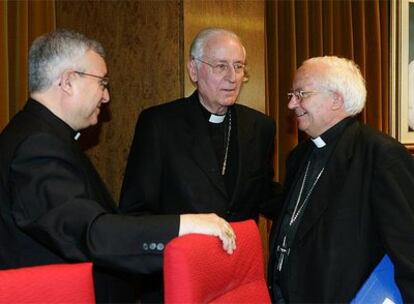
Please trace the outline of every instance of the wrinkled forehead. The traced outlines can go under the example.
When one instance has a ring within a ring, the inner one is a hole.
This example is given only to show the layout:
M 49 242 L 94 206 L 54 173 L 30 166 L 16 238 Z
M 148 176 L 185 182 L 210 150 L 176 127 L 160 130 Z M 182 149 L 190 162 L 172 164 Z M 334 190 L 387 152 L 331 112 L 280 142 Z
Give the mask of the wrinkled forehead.
M 244 60 L 245 58 L 243 47 L 240 41 L 234 37 L 230 35 L 224 34 L 220 34 L 209 37 L 204 46 L 204 55 L 208 57 L 215 57 L 226 56 L 230 55 L 240 60 Z
M 326 71 L 326 67 L 319 64 L 311 63 L 305 63 L 297 69 L 293 81 L 293 87 L 296 88 L 316 87 L 323 81 Z

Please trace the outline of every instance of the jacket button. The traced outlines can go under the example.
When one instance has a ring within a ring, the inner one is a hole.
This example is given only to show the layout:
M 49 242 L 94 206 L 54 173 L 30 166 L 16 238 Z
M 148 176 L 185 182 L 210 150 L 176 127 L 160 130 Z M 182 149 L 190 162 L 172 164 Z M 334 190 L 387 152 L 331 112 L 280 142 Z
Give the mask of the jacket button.
M 149 247 L 151 251 L 152 250 L 155 250 L 156 246 L 156 244 L 154 243 L 150 243 Z
M 162 251 L 164 249 L 164 245 L 162 243 L 158 243 L 157 246 L 157 250 Z
M 142 246 L 145 251 L 149 250 L 148 249 L 148 244 L 147 243 L 143 243 L 143 245 Z

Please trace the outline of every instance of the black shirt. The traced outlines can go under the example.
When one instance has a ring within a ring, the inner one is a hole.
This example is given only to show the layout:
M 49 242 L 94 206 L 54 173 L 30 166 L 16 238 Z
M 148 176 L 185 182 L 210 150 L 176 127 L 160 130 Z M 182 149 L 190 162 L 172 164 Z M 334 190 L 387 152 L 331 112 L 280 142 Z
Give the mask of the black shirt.
M 231 114 L 231 126 L 230 141 L 229 143 L 225 174 L 223 175 L 224 181 L 230 202 L 235 187 L 238 171 L 237 124 L 236 112 L 233 107 L 229 107 L 228 110 Z M 212 144 L 216 155 L 218 167 L 221 175 L 224 160 L 227 141 L 227 137 L 229 125 L 229 114 L 227 113 L 222 123 L 213 123 L 209 121 L 211 114 L 212 114 L 199 103 L 201 109 L 204 117 L 205 117 Z

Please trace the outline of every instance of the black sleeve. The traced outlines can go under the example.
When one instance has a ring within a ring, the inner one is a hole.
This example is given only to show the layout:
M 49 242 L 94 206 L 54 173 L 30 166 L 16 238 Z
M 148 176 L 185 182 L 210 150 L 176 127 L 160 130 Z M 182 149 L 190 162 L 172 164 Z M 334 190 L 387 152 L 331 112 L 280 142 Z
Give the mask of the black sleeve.
M 399 145 L 393 145 L 378 157 L 376 171 L 374 177 L 372 195 L 372 201 L 373 209 L 377 225 L 387 253 L 393 262 L 395 267 L 395 278 L 400 290 L 405 303 L 414 303 L 414 161 L 407 151 Z
M 149 272 L 161 269 L 163 248 L 167 242 L 178 234 L 179 224 L 179 216 L 164 216 L 130 217 L 114 214 L 110 210 L 106 209 L 107 203 L 97 201 L 98 193 L 107 189 L 98 189 L 91 179 L 95 178 L 96 172 L 92 173 L 82 166 L 78 156 L 68 144 L 59 139 L 48 134 L 39 134 L 30 137 L 23 142 L 17 150 L 10 168 L 10 186 L 13 198 L 12 215 L 18 227 L 37 241 L 67 260 L 78 261 L 91 260 L 96 263 L 106 267 L 134 272 Z

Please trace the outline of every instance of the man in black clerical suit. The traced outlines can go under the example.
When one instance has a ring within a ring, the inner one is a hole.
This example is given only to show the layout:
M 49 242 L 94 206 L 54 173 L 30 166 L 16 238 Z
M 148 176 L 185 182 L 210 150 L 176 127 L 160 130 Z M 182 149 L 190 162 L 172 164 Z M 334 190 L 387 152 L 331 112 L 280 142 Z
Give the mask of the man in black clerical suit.
M 231 222 L 249 219 L 258 219 L 259 213 L 270 216 L 274 213 L 277 207 L 274 200 L 278 186 L 273 181 L 273 159 L 275 124 L 270 118 L 261 113 L 242 105 L 235 104 L 246 76 L 245 71 L 246 52 L 238 36 L 230 31 L 218 28 L 210 28 L 202 31 L 196 36 L 191 46 L 188 66 L 189 76 L 198 88 L 190 97 L 180 99 L 144 110 L 138 120 L 126 170 L 121 196 L 120 207 L 122 211 L 133 214 L 148 213 L 153 214 L 214 212 Z M 149 282 L 144 290 L 143 302 L 162 302 L 162 275 L 158 274 L 158 279 L 146 277 L 145 281 Z M 151 298 L 151 288 L 155 296 Z
M 269 286 L 274 303 L 349 303 L 353 298 L 383 256 L 388 254 L 395 266 L 395 278 L 405 303 L 414 301 L 414 161 L 405 147 L 394 139 L 360 123 L 354 116 L 361 112 L 365 104 L 366 96 L 365 81 L 355 63 L 346 59 L 335 57 L 319 57 L 306 60 L 296 73 L 289 97 L 288 107 L 296 114 L 299 128 L 311 137 L 297 146 L 288 157 L 284 189 L 285 201 L 281 214 L 273 226 L 270 237 Z
M 234 248 L 233 232 L 227 222 L 215 215 L 165 215 L 134 217 L 120 215 L 109 193 L 89 160 L 77 144 L 80 130 L 97 123 L 101 106 L 109 101 L 107 69 L 104 59 L 104 50 L 100 44 L 77 33 L 65 30 L 59 30 L 35 39 L 29 51 L 29 84 L 30 98 L 23 110 L 16 115 L 0 135 L 0 269 L 15 268 L 26 266 L 81 261 L 93 261 L 95 265 L 94 274 L 97 302 L 121 302 L 126 298 L 116 289 L 114 272 L 148 273 L 161 270 L 163 249 L 166 243 L 176 236 L 194 232 L 216 235 L 222 239 L 224 249 L 231 253 Z

